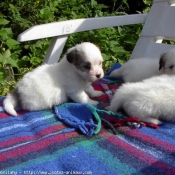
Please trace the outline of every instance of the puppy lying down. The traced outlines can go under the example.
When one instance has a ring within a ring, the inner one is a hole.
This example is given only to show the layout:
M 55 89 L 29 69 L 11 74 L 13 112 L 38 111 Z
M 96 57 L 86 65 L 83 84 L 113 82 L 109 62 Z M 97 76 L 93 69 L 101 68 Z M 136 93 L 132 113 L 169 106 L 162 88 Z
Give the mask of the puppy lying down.
M 124 109 L 124 110 L 129 116 L 134 117 L 138 117 L 140 121 L 148 122 L 151 123 L 155 124 L 159 124 L 162 122 L 159 120 L 166 120 L 164 121 L 174 122 L 175 120 L 175 75 L 168 75 L 164 74 L 164 75 L 157 76 L 147 79 L 144 80 L 140 82 L 132 83 L 126 83 L 121 86 L 116 92 L 114 96 L 108 109 L 114 112 L 118 111 L 120 109 Z
M 52 65 L 43 65 L 24 75 L 24 76 L 18 83 L 13 91 L 7 95 L 3 103 L 5 109 L 10 115 L 17 116 L 15 109 L 17 106 L 30 111 L 47 109 L 53 107 L 53 105 L 58 105 L 62 103 L 66 102 L 70 99 L 76 102 L 83 103 L 90 103 L 95 105 L 99 102 L 90 99 L 89 97 L 94 97 L 99 96 L 104 93 L 100 91 L 95 91 L 91 85 L 91 83 L 103 77 L 104 73 L 102 68 L 102 64 L 103 60 L 101 53 L 98 47 L 93 44 L 88 42 L 84 42 L 72 48 L 70 48 L 60 62 Z
M 160 59 L 143 58 L 137 59 L 131 59 L 124 64 L 123 64 L 121 68 L 115 70 L 109 75 L 112 77 L 122 77 L 125 83 L 126 82 L 135 82 L 140 81 L 144 79 L 149 78 L 153 76 L 164 74 L 175 74 L 175 48 L 171 49 L 161 55 Z

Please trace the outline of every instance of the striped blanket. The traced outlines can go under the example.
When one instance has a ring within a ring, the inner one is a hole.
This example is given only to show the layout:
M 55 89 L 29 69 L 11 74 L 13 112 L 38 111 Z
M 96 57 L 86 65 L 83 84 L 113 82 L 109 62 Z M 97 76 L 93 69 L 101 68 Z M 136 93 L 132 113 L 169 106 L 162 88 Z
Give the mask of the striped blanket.
M 61 175 L 69 174 L 108 175 L 175 175 L 175 123 L 163 123 L 157 130 L 149 127 L 133 128 L 129 126 L 122 126 L 117 128 L 117 133 L 116 135 L 112 133 L 102 125 L 100 132 L 92 136 L 88 136 L 76 131 L 66 133 L 60 132 L 63 129 L 68 127 L 56 117 L 54 110 L 47 110 L 31 112 L 20 110 L 18 110 L 18 117 L 9 116 L 8 114 L 4 112 L 2 105 L 3 98 L 0 98 L 0 174 L 19 174 L 17 175 L 33 174 L 42 175 L 40 174 Z M 106 74 L 105 78 L 93 84 L 94 88 L 106 93 L 102 96 L 95 99 L 99 101 L 99 108 L 101 109 L 109 105 L 112 96 L 117 88 L 121 85 L 122 81 L 109 79 Z

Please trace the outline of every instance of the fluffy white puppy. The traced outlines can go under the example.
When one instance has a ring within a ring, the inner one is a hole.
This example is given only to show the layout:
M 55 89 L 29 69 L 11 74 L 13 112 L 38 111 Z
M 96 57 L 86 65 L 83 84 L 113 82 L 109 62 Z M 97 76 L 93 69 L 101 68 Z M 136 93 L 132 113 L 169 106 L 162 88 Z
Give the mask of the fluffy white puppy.
M 4 107 L 6 111 L 13 116 L 17 116 L 15 109 L 18 105 L 22 108 L 30 111 L 47 109 L 53 107 L 53 105 L 58 105 L 62 103 L 66 102 L 70 99 L 76 102 L 83 103 L 90 103 L 95 105 L 99 102 L 90 99 L 89 97 L 94 97 L 99 96 L 104 93 L 100 91 L 95 91 L 91 85 L 91 83 L 103 77 L 104 73 L 102 68 L 102 64 L 103 60 L 101 53 L 98 47 L 93 44 L 88 42 L 84 42 L 72 48 L 70 48 L 60 62 L 52 65 L 47 65 L 47 64 L 40 66 L 32 71 L 25 74 L 23 78 L 19 81 L 16 87 L 12 92 L 8 94 L 3 102 Z
M 115 112 L 121 109 L 123 109 L 129 116 L 134 117 L 138 117 L 140 121 L 148 122 L 151 123 L 156 124 L 160 124 L 162 119 L 163 120 L 173 122 L 175 121 L 175 75 L 168 75 L 164 74 L 164 75 L 157 76 L 147 79 L 144 80 L 140 82 L 132 83 L 126 83 L 121 86 L 116 92 L 112 100 L 110 105 L 107 109 L 112 111 Z
M 161 55 L 160 59 L 143 58 L 139 59 L 131 59 L 124 64 L 120 68 L 113 71 L 110 75 L 112 77 L 122 77 L 125 83 L 126 82 L 135 82 L 140 81 L 144 79 L 149 78 L 153 76 L 164 74 L 175 74 L 175 50 L 174 48 L 170 50 L 169 50 Z

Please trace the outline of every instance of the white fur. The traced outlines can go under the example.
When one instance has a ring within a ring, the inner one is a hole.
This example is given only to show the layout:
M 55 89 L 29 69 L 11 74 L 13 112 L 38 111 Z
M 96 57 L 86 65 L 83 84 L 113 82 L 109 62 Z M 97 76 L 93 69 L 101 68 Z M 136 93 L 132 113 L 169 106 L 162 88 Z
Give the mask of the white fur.
M 17 114 L 15 110 L 16 107 L 19 106 L 23 109 L 30 110 L 30 111 L 37 110 L 41 110 L 51 108 L 56 105 L 66 102 L 70 99 L 76 102 L 83 103 L 90 103 L 95 105 L 99 102 L 90 99 L 89 96 L 92 97 L 99 96 L 104 93 L 100 91 L 95 91 L 91 85 L 91 82 L 93 82 L 104 76 L 104 73 L 102 67 L 102 63 L 103 59 L 100 51 L 98 47 L 91 43 L 85 42 L 74 47 L 68 50 L 67 54 L 64 56 L 60 62 L 52 65 L 47 65 L 47 64 L 40 66 L 32 71 L 25 74 L 23 78 L 19 81 L 15 89 L 10 93 L 6 97 L 3 103 L 5 109 L 10 115 L 16 116 Z M 87 70 L 83 65 L 89 63 L 91 67 Z M 68 53 L 69 54 L 69 61 L 68 58 Z
M 131 59 L 120 67 L 120 68 L 113 71 L 110 75 L 112 77 L 122 77 L 125 83 L 126 82 L 135 82 L 140 81 L 144 79 L 149 78 L 153 76 L 164 74 L 175 74 L 175 50 L 174 48 L 166 52 L 161 55 L 160 59 L 143 58 L 137 59 Z
M 111 102 L 111 104 L 108 108 L 108 110 L 115 112 L 121 109 L 125 109 L 124 110 L 129 116 L 134 117 L 138 117 L 140 121 L 149 122 L 155 124 L 161 124 L 160 120 L 163 119 L 163 120 L 172 122 L 175 121 L 175 75 L 168 75 L 164 74 L 164 75 L 152 77 L 153 78 L 146 79 L 140 82 L 132 83 L 126 83 L 121 86 L 116 92 Z

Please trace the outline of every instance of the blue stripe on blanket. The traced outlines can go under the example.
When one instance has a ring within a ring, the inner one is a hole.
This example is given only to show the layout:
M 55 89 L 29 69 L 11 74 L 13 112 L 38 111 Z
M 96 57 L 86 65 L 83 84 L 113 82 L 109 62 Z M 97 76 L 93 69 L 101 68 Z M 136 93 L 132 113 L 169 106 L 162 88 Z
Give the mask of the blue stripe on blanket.
M 42 111 L 44 112 L 32 112 L 24 114 L 22 117 L 8 117 L 1 120 L 0 125 L 0 138 L 3 140 L 9 139 L 14 137 L 14 133 L 16 137 L 27 136 L 34 135 L 32 134 L 37 133 L 44 129 L 48 127 L 47 125 L 50 124 L 54 125 L 56 121 L 57 123 L 58 121 L 51 112 L 46 112 Z
M 167 142 L 171 142 L 169 143 L 175 144 L 175 140 L 174 135 L 175 133 L 174 132 L 175 130 L 173 129 L 174 127 L 168 131 L 167 128 L 161 128 L 160 126 L 159 130 L 149 130 L 149 129 L 144 127 L 144 128 L 141 129 L 143 133 L 144 133 L 151 136 L 164 141 Z

